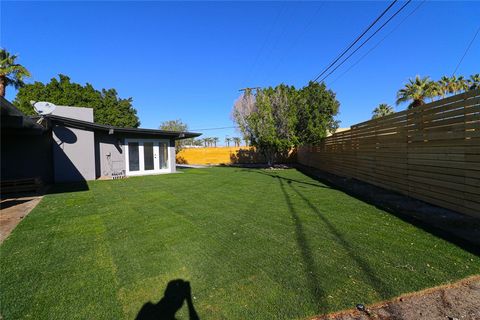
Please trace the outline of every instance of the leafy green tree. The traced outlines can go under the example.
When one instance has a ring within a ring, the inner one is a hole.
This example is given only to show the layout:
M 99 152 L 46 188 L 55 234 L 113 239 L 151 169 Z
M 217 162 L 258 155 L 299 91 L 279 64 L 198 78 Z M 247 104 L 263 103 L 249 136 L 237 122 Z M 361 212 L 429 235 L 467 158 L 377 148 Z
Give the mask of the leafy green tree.
M 217 147 L 217 143 L 218 143 L 220 139 L 218 137 L 214 137 L 213 136 L 212 141 L 214 145 L 214 147 Z
M 231 140 L 232 142 L 232 138 L 228 137 L 225 138 L 225 143 L 228 148 L 230 145 Z
M 169 131 L 184 132 L 188 131 L 188 125 L 185 123 L 180 119 L 175 119 L 177 120 L 171 120 L 165 121 L 160 124 L 159 129 L 162 130 Z M 175 145 L 176 153 L 180 152 L 186 145 L 189 145 L 189 141 L 187 139 L 183 139 L 181 140 L 177 140 L 175 141 Z
M 404 102 L 412 101 L 411 102 L 408 107 L 409 109 L 420 106 L 425 104 L 425 100 L 428 98 L 432 98 L 436 96 L 435 88 L 434 83 L 429 77 L 424 77 L 422 78 L 417 75 L 415 79 L 409 79 L 409 81 L 404 88 L 400 89 L 397 94 L 397 99 L 396 104 L 398 105 Z
M 138 127 L 140 123 L 137 112 L 132 105 L 132 98 L 125 99 L 119 98 L 115 89 L 106 89 L 98 90 L 88 83 L 83 86 L 77 83 L 71 82 L 69 76 L 59 74 L 59 80 L 52 78 L 50 82 L 46 84 L 39 82 L 28 84 L 20 88 L 13 103 L 24 113 L 28 115 L 34 115 L 35 113 L 29 101 L 48 101 L 58 105 L 74 106 L 79 107 L 88 107 L 93 108 L 94 116 L 94 121 L 97 123 L 121 127 Z
M 12 55 L 3 48 L 0 51 L 0 96 L 5 97 L 6 89 L 7 86 L 12 86 L 17 89 L 22 87 L 26 84 L 23 82 L 24 78 L 31 76 L 29 71 L 25 67 L 21 65 L 16 63 L 17 55 Z
M 376 119 L 382 117 L 395 113 L 394 108 L 389 105 L 385 103 L 381 103 L 383 104 L 379 104 L 379 106 L 374 109 L 372 113 L 373 114 L 372 119 Z
M 340 104 L 336 99 L 336 94 L 332 91 L 327 89 L 325 83 L 310 82 L 307 86 L 298 91 L 296 106 L 297 113 L 296 132 L 298 144 L 305 145 L 317 143 L 330 132 L 335 132 L 338 127 L 339 123 L 335 118 L 338 113 Z
M 295 87 L 282 84 L 274 88 L 270 87 L 256 90 L 256 92 L 247 89 L 234 104 L 233 117 L 244 137 L 250 141 L 250 145 L 254 146 L 263 154 L 269 165 L 273 164 L 276 160 L 287 155 L 291 149 L 302 144 L 314 143 L 326 136 L 329 130 L 334 131 L 338 126 L 338 122 L 333 118 L 338 112 L 339 104 L 331 90 L 327 90 L 324 84 L 312 83 L 298 91 Z

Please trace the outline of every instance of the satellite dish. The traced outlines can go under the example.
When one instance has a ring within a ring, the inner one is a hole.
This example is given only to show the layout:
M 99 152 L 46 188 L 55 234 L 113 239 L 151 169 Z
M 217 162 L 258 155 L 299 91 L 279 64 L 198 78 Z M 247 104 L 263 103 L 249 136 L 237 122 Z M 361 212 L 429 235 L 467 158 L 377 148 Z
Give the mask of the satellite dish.
M 39 101 L 41 102 L 36 102 L 32 101 L 31 103 L 36 112 L 41 116 L 50 114 L 55 110 L 56 106 L 55 104 L 49 102 L 45 102 Z

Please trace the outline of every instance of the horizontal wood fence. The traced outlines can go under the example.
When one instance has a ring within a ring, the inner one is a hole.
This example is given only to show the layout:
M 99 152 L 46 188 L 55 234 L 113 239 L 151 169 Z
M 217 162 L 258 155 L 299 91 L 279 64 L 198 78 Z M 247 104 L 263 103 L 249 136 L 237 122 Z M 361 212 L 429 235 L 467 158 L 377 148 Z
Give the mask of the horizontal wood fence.
M 472 90 L 467 92 L 430 103 L 420 107 L 400 112 L 381 118 L 368 121 L 352 126 L 350 130 L 340 132 L 326 138 L 318 145 L 299 148 L 297 158 L 299 163 L 346 177 L 354 178 L 396 191 L 421 200 L 466 214 L 480 217 L 480 90 Z

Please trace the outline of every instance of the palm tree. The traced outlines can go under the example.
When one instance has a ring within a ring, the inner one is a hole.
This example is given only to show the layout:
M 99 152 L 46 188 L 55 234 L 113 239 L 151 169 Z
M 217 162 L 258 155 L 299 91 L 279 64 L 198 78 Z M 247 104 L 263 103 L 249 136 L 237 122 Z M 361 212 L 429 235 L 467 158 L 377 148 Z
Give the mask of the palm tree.
M 225 140 L 225 144 L 226 142 L 227 147 L 229 147 L 230 143 L 232 140 L 230 137 L 226 137 Z
M 478 74 L 471 75 L 469 79 L 467 81 L 469 88 L 469 90 L 479 89 L 480 87 L 480 74 L 476 73 Z
M 238 137 L 234 137 L 233 140 L 234 142 L 236 147 L 239 147 L 241 142 L 241 139 Z
M 214 145 L 214 147 L 217 147 L 217 143 L 219 142 L 219 138 L 218 137 L 214 137 L 213 136 L 212 141 Z
M 14 62 L 19 57 L 16 55 L 12 55 L 4 49 L 0 49 L 0 96 L 5 97 L 6 87 L 10 85 L 17 89 L 24 86 L 23 79 L 31 76 L 29 71 L 23 66 Z
M 455 86 L 458 92 L 459 91 L 466 91 L 470 88 L 469 87 L 467 80 L 462 76 L 459 76 L 456 81 L 456 85 Z
M 202 138 L 204 145 L 204 147 L 207 147 L 208 145 L 208 138 L 204 138 L 203 140 Z
M 381 104 L 373 110 L 372 115 L 373 113 L 372 119 L 376 119 L 382 117 L 395 113 L 394 108 L 389 105 L 385 103 L 383 103 Z
M 400 89 L 397 93 L 397 97 L 396 104 L 398 105 L 404 102 L 413 101 L 409 104 L 408 109 L 420 106 L 424 104 L 427 98 L 432 98 L 436 95 L 435 91 L 435 87 L 429 77 L 424 77 L 416 76 L 416 79 L 409 79 L 409 81 L 404 88 Z
M 438 94 L 443 98 L 449 94 L 450 93 L 450 89 L 452 86 L 451 78 L 450 78 L 446 76 L 442 76 L 440 80 L 437 82 L 439 91 Z

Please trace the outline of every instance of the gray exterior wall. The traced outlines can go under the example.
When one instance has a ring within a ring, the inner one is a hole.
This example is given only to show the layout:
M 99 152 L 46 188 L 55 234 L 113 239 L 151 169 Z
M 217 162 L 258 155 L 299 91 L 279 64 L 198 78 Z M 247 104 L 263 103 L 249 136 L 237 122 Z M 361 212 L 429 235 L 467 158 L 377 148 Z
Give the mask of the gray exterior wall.
M 111 177 L 115 173 L 119 174 L 121 173 L 125 174 L 125 161 L 124 146 L 123 144 L 124 138 L 115 134 L 111 135 L 105 133 L 97 132 L 95 134 L 95 158 L 96 178 L 102 177 Z
M 91 180 L 95 180 L 95 157 L 94 132 L 85 130 L 60 126 L 54 126 L 52 130 L 53 142 L 53 150 L 54 182 L 65 182 Z M 93 122 L 93 109 L 89 108 L 66 107 L 58 106 L 53 113 L 55 115 Z

